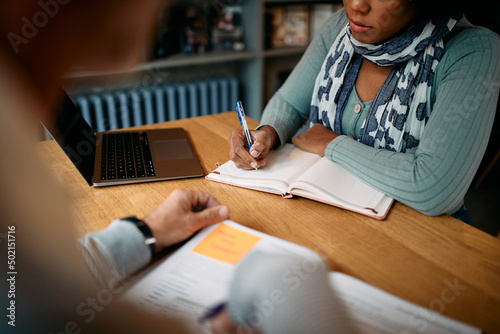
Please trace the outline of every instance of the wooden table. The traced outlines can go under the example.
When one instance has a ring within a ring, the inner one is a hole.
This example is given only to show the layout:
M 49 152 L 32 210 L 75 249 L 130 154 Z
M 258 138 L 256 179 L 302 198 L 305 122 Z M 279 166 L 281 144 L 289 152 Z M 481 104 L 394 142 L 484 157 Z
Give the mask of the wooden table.
M 230 208 L 231 219 L 246 226 L 307 247 L 317 252 L 333 270 L 341 271 L 409 301 L 481 328 L 487 333 L 500 333 L 500 240 L 448 216 L 428 217 L 400 203 L 395 203 L 386 220 L 380 221 L 303 198 L 283 199 L 279 196 L 225 185 L 200 178 L 100 188 L 89 187 L 54 142 L 48 141 L 37 144 L 40 151 L 65 185 L 75 204 L 74 213 L 81 235 L 104 228 L 115 218 L 136 215 L 140 217 L 148 213 L 176 188 L 198 189 L 212 193 L 219 201 Z M 187 132 L 206 174 L 215 169 L 217 162 L 223 163 L 229 160 L 227 139 L 232 130 L 239 127 L 236 113 L 226 113 L 152 125 L 148 128 L 183 127 Z M 250 129 L 258 123 L 249 119 Z

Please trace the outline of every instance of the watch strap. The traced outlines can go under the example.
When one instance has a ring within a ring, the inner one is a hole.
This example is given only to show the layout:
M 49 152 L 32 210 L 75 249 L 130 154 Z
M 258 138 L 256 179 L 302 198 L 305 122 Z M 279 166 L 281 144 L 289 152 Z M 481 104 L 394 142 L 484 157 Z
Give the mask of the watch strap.
M 121 220 L 130 222 L 136 225 L 136 226 L 141 232 L 144 235 L 145 239 L 145 244 L 150 248 L 152 256 L 153 254 L 154 256 L 155 252 L 156 238 L 153 237 L 151 230 L 147 224 L 143 221 L 139 219 L 135 216 L 130 216 L 132 217 L 121 218 Z

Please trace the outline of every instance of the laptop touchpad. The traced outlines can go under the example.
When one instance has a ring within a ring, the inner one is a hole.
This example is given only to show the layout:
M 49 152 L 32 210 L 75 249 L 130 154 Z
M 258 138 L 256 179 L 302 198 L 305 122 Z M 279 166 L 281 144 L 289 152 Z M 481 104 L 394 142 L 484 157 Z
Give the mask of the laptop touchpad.
M 156 159 L 160 161 L 169 160 L 176 160 L 191 159 L 193 158 L 193 154 L 188 143 L 184 138 L 180 140 L 167 140 L 153 141 L 152 144 L 154 152 Z

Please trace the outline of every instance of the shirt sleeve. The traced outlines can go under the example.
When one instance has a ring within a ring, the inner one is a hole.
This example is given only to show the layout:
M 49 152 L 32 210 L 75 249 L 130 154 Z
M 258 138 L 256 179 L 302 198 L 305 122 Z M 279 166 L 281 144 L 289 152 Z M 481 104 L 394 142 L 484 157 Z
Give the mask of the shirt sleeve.
M 238 268 L 233 282 L 230 288 L 229 301 L 227 306 L 231 318 L 238 324 L 259 328 L 264 333 L 356 333 L 350 319 L 338 302 L 330 286 L 324 264 L 318 260 L 305 259 L 287 255 L 273 255 L 258 253 L 252 253 L 244 259 Z M 309 262 L 305 266 L 304 261 Z
M 150 249 L 145 243 L 145 239 L 143 235 L 137 227 L 129 222 L 118 220 L 114 220 L 106 229 L 96 232 L 86 234 L 83 238 L 79 240 L 83 255 L 88 266 L 94 275 L 100 283 L 106 286 L 113 282 L 120 281 L 136 272 L 147 265 L 151 261 L 152 257 Z
M 476 28 L 462 30 L 447 43 L 444 56 L 436 70 L 432 99 L 432 111 L 415 154 L 396 153 L 381 149 L 375 149 L 344 136 L 339 136 L 329 144 L 325 152 L 326 158 L 339 164 L 364 181 L 385 194 L 427 215 L 433 216 L 445 213 L 451 214 L 459 208 L 477 170 L 486 148 L 492 128 L 498 98 L 500 70 L 500 38 L 495 34 L 483 28 Z
M 308 119 L 312 94 L 317 76 L 326 57 L 331 46 L 342 29 L 348 22 L 343 9 L 335 13 L 328 19 L 319 35 L 313 39 L 299 62 L 285 82 L 269 101 L 264 110 L 259 127 L 266 125 L 273 127 L 276 131 L 281 145 L 290 140 L 297 131 L 305 122 Z

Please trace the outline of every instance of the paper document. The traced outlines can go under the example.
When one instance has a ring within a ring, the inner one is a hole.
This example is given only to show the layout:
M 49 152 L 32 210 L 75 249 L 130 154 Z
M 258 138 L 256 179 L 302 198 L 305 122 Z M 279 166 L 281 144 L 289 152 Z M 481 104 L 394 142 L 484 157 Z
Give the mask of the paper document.
M 361 333 L 366 334 L 370 333 L 377 334 L 402 334 L 417 333 L 440 334 L 480 334 L 482 330 L 448 318 L 430 310 L 411 303 L 390 294 L 352 277 L 338 272 L 331 272 L 329 276 L 330 283 L 340 303 L 351 317 Z
M 292 254 L 307 259 L 321 260 L 317 254 L 303 247 L 251 229 L 231 221 L 227 221 L 203 229 L 178 250 L 139 280 L 121 297 L 155 314 L 180 318 L 193 333 L 210 333 L 208 323 L 200 324 L 199 320 L 210 308 L 228 299 L 228 291 L 236 269 L 244 257 L 255 251 L 267 254 Z M 410 333 L 453 334 L 480 333 L 479 329 L 466 325 L 396 297 L 361 281 L 341 273 L 330 273 L 330 284 L 340 302 L 351 317 L 361 333 L 384 333 L 405 334 Z
M 200 324 L 198 320 L 213 306 L 227 299 L 229 287 L 237 266 L 243 257 L 252 252 L 258 251 L 268 254 L 294 254 L 301 257 L 308 258 L 320 259 L 315 253 L 303 247 L 248 228 L 231 221 L 224 222 L 204 229 L 163 262 L 137 282 L 131 289 L 124 294 L 123 298 L 139 305 L 155 314 L 163 314 L 173 317 L 181 318 L 188 327 L 192 333 L 210 333 L 208 323 Z

